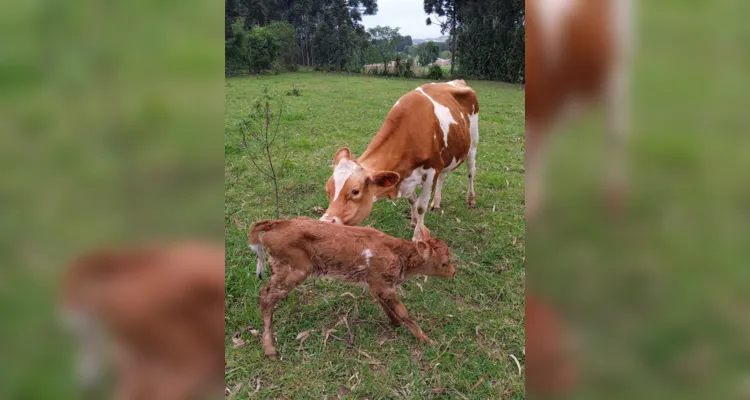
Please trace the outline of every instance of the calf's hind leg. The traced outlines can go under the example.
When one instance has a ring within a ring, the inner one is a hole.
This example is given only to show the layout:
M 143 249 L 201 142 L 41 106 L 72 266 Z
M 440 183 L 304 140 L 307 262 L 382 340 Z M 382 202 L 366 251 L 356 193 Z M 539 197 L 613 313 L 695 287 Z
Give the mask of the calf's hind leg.
M 265 355 L 272 360 L 276 360 L 276 351 L 274 343 L 272 323 L 273 319 L 273 314 L 276 303 L 281 299 L 285 298 L 294 288 L 305 280 L 309 275 L 311 269 L 304 267 L 293 267 L 288 264 L 281 262 L 275 261 L 272 263 L 273 273 L 271 281 L 260 289 L 260 305 L 263 321 L 263 329 L 262 344 Z

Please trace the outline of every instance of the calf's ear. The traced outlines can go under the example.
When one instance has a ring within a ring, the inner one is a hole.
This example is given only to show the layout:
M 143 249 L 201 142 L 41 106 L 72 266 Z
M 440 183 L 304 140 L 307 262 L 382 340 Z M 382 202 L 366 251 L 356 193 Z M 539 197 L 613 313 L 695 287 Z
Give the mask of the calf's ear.
M 420 255 L 426 260 L 431 258 L 432 254 L 432 250 L 428 243 L 424 241 L 420 240 L 419 239 L 416 243 L 417 249 Z
M 382 188 L 386 188 L 391 187 L 399 182 L 401 176 L 397 173 L 392 171 L 380 171 L 370 176 L 370 181 L 377 186 Z
M 339 164 L 342 160 L 347 159 L 351 159 L 351 154 L 349 148 L 345 147 L 341 147 L 337 152 L 334 157 L 333 164 L 334 167 Z

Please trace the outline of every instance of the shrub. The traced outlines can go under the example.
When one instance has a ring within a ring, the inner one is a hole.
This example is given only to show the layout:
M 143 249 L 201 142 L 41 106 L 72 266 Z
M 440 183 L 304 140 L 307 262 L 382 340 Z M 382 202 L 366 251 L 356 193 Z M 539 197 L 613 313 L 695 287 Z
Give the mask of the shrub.
M 426 77 L 433 80 L 440 80 L 444 79 L 444 75 L 443 70 L 440 65 L 434 64 L 429 67 Z
M 293 88 L 287 91 L 286 94 L 288 96 L 299 96 L 301 95 L 301 91 L 297 85 L 293 85 Z

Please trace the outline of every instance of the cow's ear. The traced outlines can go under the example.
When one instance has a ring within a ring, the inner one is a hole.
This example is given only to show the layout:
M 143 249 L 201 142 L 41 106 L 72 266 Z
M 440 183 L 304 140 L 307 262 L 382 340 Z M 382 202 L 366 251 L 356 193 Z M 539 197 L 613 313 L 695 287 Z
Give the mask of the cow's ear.
M 339 164 L 342 160 L 347 159 L 351 159 L 351 154 L 349 148 L 345 147 L 341 147 L 337 152 L 334 157 L 333 164 L 335 166 Z
M 431 258 L 432 254 L 432 249 L 426 241 L 418 240 L 416 242 L 416 246 L 419 253 L 425 260 L 429 260 Z
M 375 184 L 376 186 L 384 188 L 392 187 L 399 182 L 400 176 L 398 173 L 391 171 L 381 171 L 376 173 L 371 176 L 371 182 Z

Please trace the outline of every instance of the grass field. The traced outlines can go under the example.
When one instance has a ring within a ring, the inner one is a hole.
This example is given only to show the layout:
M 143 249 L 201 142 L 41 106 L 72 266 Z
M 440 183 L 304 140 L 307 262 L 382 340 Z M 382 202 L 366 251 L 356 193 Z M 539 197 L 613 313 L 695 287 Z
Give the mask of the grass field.
M 392 329 L 384 313 L 365 289 L 338 282 L 308 280 L 277 306 L 274 323 L 280 362 L 266 362 L 258 337 L 252 336 L 252 329 L 262 330 L 257 296 L 261 283 L 254 275 L 256 257 L 247 247 L 247 227 L 258 220 L 273 218 L 274 202 L 271 183 L 261 178 L 240 145 L 237 122 L 264 85 L 283 93 L 297 84 L 301 89 L 301 97 L 283 96 L 287 104 L 280 129 L 288 138 L 283 153 L 290 152 L 281 186 L 283 217 L 305 216 L 318 217 L 313 207 L 327 205 L 323 184 L 331 173 L 331 160 L 336 150 L 345 145 L 359 156 L 396 100 L 402 95 L 427 81 L 305 72 L 270 76 L 226 79 L 225 174 L 226 306 L 226 378 L 231 398 L 505 398 L 524 398 L 524 379 L 510 355 L 524 363 L 524 221 L 523 212 L 524 152 L 524 92 L 516 86 L 494 82 L 468 81 L 477 92 L 481 106 L 476 180 L 477 208 L 470 210 L 466 204 L 466 170 L 463 166 L 447 179 L 443 194 L 443 213 L 428 213 L 425 220 L 433 235 L 446 240 L 459 261 L 455 281 L 432 278 L 424 282 L 418 277 L 403 284 L 401 297 L 413 318 L 437 344 L 420 346 L 405 328 Z M 381 199 L 364 223 L 400 238 L 411 238 L 408 216 L 409 203 L 400 198 L 394 203 Z M 324 344 L 324 330 L 335 329 L 334 335 L 347 338 L 348 332 L 340 320 L 351 316 L 356 303 L 359 316 L 353 327 L 354 350 L 331 338 Z M 230 337 L 238 330 L 246 345 L 236 347 Z M 309 337 L 301 344 L 295 337 L 308 330 Z

